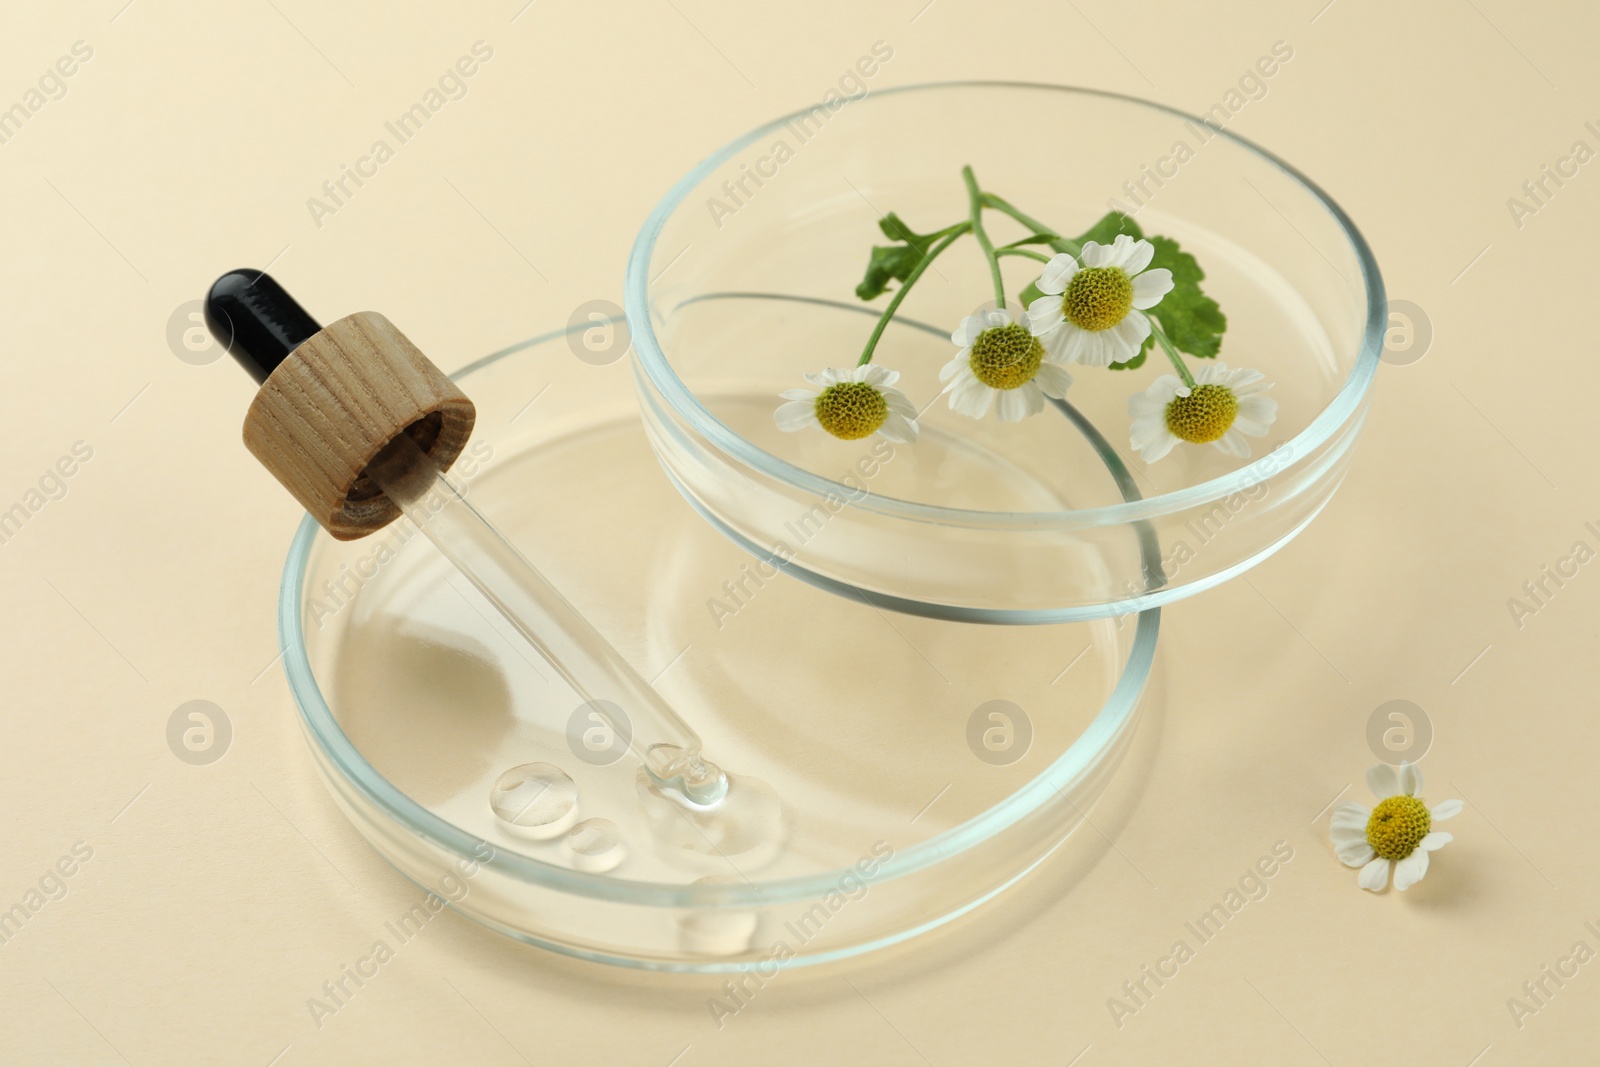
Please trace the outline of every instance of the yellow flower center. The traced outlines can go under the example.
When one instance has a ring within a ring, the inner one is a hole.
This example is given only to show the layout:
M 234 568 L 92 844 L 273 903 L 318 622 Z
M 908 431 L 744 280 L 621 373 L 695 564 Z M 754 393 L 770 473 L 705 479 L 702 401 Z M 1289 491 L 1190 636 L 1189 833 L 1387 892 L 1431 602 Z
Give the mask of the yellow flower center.
M 1430 830 L 1431 817 L 1425 805 L 1415 797 L 1400 795 L 1387 798 L 1376 806 L 1367 824 L 1366 838 L 1376 854 L 1384 859 L 1399 860 L 1410 855 Z
M 829 386 L 816 398 L 814 410 L 817 418 L 822 427 L 835 437 L 845 440 L 856 440 L 867 436 L 879 429 L 886 421 L 888 410 L 886 399 L 871 385 L 864 382 L 844 382 Z
M 985 329 L 973 343 L 969 362 L 972 372 L 979 381 L 995 389 L 1008 390 L 1018 388 L 1033 379 L 1044 357 L 1044 346 L 1026 327 L 1017 323 Z
M 1133 286 L 1131 278 L 1119 267 L 1086 267 L 1073 274 L 1062 299 L 1063 314 L 1070 323 L 1086 331 L 1101 331 L 1119 324 L 1132 308 Z
M 1194 387 L 1188 396 L 1175 397 L 1167 406 L 1165 416 L 1167 428 L 1180 439 L 1192 443 L 1208 443 L 1220 439 L 1232 425 L 1238 412 L 1238 399 L 1230 389 L 1221 385 L 1207 384 Z

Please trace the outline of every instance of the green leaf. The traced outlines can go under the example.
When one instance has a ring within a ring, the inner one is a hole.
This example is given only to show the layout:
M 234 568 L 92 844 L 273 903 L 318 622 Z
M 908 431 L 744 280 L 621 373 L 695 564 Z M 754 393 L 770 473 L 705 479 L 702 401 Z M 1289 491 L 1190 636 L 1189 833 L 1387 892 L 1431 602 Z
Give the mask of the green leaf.
M 917 234 L 892 212 L 880 219 L 879 227 L 886 236 L 897 243 L 889 246 L 873 246 L 869 263 L 863 280 L 856 288 L 857 297 L 869 302 L 886 291 L 891 281 L 904 281 L 922 260 L 932 245 L 950 231 L 946 230 L 925 235 Z
M 941 236 L 948 231 L 941 231 L 926 235 L 919 235 L 903 222 L 892 210 L 879 221 L 880 230 L 891 240 L 915 245 L 924 249 L 932 245 Z
M 893 246 L 873 246 L 868 267 L 862 282 L 856 287 L 856 296 L 865 301 L 873 300 L 887 290 L 891 281 L 904 281 L 915 267 L 923 253 L 913 246 L 897 245 Z
M 1205 295 L 1200 286 L 1205 275 L 1194 256 L 1181 250 L 1176 241 L 1160 236 L 1146 237 L 1156 249 L 1149 268 L 1164 267 L 1172 272 L 1174 287 L 1152 311 L 1169 338 L 1180 351 L 1199 358 L 1214 358 L 1219 352 L 1222 336 L 1227 327 L 1227 320 L 1216 301 Z

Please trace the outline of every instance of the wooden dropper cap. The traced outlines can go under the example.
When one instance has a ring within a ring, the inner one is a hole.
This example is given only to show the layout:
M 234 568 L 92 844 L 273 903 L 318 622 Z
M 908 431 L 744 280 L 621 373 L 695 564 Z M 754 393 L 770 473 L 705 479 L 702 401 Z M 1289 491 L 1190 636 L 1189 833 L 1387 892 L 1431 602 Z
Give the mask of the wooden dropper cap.
M 476 419 L 472 401 L 382 314 L 361 311 L 321 328 L 272 278 L 258 270 L 235 270 L 216 280 L 205 301 L 205 318 L 212 333 L 261 386 L 246 416 L 242 438 L 252 453 L 335 539 L 353 540 L 383 528 L 401 512 L 365 474 L 368 465 L 388 443 L 405 432 L 442 471 L 449 468 L 464 449 Z

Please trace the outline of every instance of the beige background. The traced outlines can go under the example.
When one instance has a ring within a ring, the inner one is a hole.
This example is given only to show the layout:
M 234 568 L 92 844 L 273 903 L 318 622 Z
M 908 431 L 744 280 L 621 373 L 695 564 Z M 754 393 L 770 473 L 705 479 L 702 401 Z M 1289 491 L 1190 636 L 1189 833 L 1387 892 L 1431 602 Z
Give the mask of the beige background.
M 4 203 L 0 507 L 16 502 L 78 440 L 94 455 L 0 552 L 6 739 L 0 747 L 0 907 L 10 906 L 80 840 L 94 855 L 0 952 L 0 1059 L 7 1063 L 877 1063 L 1565 1064 L 1594 1062 L 1600 1042 L 1600 963 L 1590 962 L 1518 1029 L 1505 1002 L 1600 923 L 1595 643 L 1600 563 L 1586 567 L 1519 629 L 1506 603 L 1600 519 L 1591 429 L 1600 380 L 1591 339 L 1600 164 L 1585 168 L 1519 229 L 1505 202 L 1600 120 L 1594 6 L 1481 0 L 1190 3 L 816 2 L 784 8 L 707 0 L 365 5 L 98 1 L 14 7 L 0 41 L 0 107 L 17 100 L 80 39 L 94 54 L 0 151 Z M 1425 359 L 1380 370 L 1371 420 L 1346 489 L 1301 541 L 1242 581 L 1169 611 L 1150 747 L 1106 808 L 1115 845 L 1065 894 L 1040 881 L 927 942 L 849 967 L 786 975 L 720 1032 L 704 1007 L 711 984 L 592 968 L 508 943 L 452 915 L 432 926 L 335 1018 L 316 1028 L 304 1002 L 415 895 L 339 816 L 314 777 L 275 658 L 273 599 L 295 509 L 236 443 L 251 384 L 226 360 L 197 367 L 168 348 L 168 318 L 224 268 L 265 264 L 319 309 L 404 308 L 406 332 L 447 367 L 560 323 L 584 300 L 620 297 L 621 270 L 635 227 L 661 192 L 708 150 L 768 117 L 815 100 L 879 38 L 896 50 L 876 84 L 992 76 L 1104 86 L 1199 111 L 1216 101 L 1277 39 L 1296 55 L 1232 126 L 1313 174 L 1350 211 L 1376 250 L 1392 295 L 1423 307 L 1436 335 Z M 1431 718 L 1430 795 L 1470 801 L 1426 881 L 1407 894 L 1365 895 L 1330 854 L 1324 811 L 1343 787 L 1363 799 L 1367 716 L 1388 698 L 1414 700 Z M 1296 857 L 1228 928 L 1120 1030 L 1105 1002 L 1280 839 Z M 495 50 L 469 88 L 319 229 L 304 203 L 478 39 Z M 236 733 L 221 762 L 192 768 L 168 751 L 164 726 L 176 705 L 199 697 L 223 706 Z

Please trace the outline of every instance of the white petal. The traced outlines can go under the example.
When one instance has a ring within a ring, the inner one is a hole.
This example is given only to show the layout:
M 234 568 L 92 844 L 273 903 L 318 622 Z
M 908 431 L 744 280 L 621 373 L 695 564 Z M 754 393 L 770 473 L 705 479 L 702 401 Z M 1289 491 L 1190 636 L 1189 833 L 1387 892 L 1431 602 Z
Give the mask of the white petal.
M 1429 852 L 1419 848 L 1396 863 L 1394 875 L 1394 884 L 1396 889 L 1402 891 L 1408 889 L 1423 878 L 1429 867 Z
M 986 329 L 1004 326 L 1012 323 L 1012 317 L 1008 309 L 998 308 L 990 308 L 980 311 L 976 317 L 983 323 L 983 328 Z
M 969 363 L 953 361 L 952 365 L 947 365 L 941 372 L 941 378 L 948 378 L 940 394 L 958 392 L 964 388 L 978 383 Z
M 1060 297 L 1044 296 L 1029 304 L 1027 310 L 1028 325 L 1031 333 L 1036 337 L 1042 337 L 1059 327 L 1064 322 Z
M 1227 385 L 1239 396 L 1254 395 L 1269 390 L 1272 386 L 1261 372 L 1248 368 L 1241 367 L 1228 372 L 1223 383 Z
M 1112 353 L 1111 362 L 1115 364 L 1123 363 L 1137 355 L 1142 341 L 1134 317 L 1128 315 L 1121 322 L 1099 333 L 1108 352 Z
M 794 432 L 806 427 L 821 427 L 815 415 L 815 401 L 797 400 L 781 405 L 775 412 L 775 420 L 781 432 Z
M 1130 340 L 1131 331 L 1123 329 L 1129 320 L 1125 318 L 1122 323 L 1101 332 L 1102 344 L 1108 354 L 1110 364 L 1125 363 L 1137 355 L 1140 346 Z
M 1330 826 L 1335 829 L 1346 828 L 1357 829 L 1364 833 L 1365 827 L 1371 816 L 1371 810 L 1354 802 L 1347 801 L 1342 803 L 1336 808 L 1330 821 Z
M 1002 422 L 1018 422 L 1027 415 L 1027 409 L 1026 399 L 1021 394 L 1021 389 L 999 391 L 996 406 L 997 415 Z
M 1415 796 L 1422 789 L 1423 781 L 1420 769 L 1413 763 L 1403 761 L 1398 770 L 1398 780 L 1401 791 L 1408 796 Z
M 1230 374 L 1227 364 L 1219 360 L 1214 359 L 1209 361 L 1204 361 L 1194 373 L 1197 384 L 1227 384 Z
M 879 436 L 896 443 L 912 443 L 918 438 L 919 428 L 915 420 L 891 411 L 886 420 L 877 432 Z
M 1085 358 L 1090 352 L 1092 346 L 1092 335 L 1071 324 L 1063 324 L 1062 329 L 1064 340 L 1060 349 L 1063 359 L 1069 363 L 1079 363 L 1087 365 Z
M 1116 328 L 1137 347 L 1142 346 L 1144 340 L 1150 336 L 1153 330 L 1152 324 L 1149 318 L 1142 314 L 1137 315 L 1129 314 Z
M 1136 356 L 1152 330 L 1149 321 L 1141 314 L 1129 314 L 1120 323 L 1105 332 L 1115 335 L 1119 354 L 1112 359 L 1113 363 L 1124 363 Z
M 1385 763 L 1370 768 L 1366 774 L 1366 781 L 1373 795 L 1381 799 L 1385 799 L 1391 796 L 1399 795 L 1399 782 L 1395 767 Z
M 1154 463 L 1165 457 L 1179 443 L 1179 439 L 1169 432 L 1163 432 L 1142 446 L 1135 446 L 1141 454 L 1141 458 L 1147 463 Z
M 949 407 L 953 410 L 974 418 L 982 418 L 989 410 L 994 400 L 995 390 L 973 378 L 960 381 L 952 392 Z
M 1330 839 L 1335 846 L 1339 846 L 1356 841 L 1365 841 L 1365 834 L 1362 827 L 1347 826 L 1330 826 Z
M 897 414 L 909 419 L 915 419 L 918 414 L 917 408 L 904 393 L 896 389 L 886 387 L 880 391 L 890 412 Z
M 1056 398 L 1064 398 L 1073 381 L 1071 374 L 1061 366 L 1050 362 L 1042 362 L 1034 380 L 1045 395 Z
M 974 392 L 973 398 L 964 412 L 975 418 L 980 419 L 986 416 L 991 408 L 996 392 L 991 389 L 981 392 Z
M 1447 820 L 1459 814 L 1464 808 L 1464 802 L 1459 799 L 1452 799 L 1443 802 L 1429 809 L 1431 819 L 1435 822 Z
M 972 372 L 970 366 L 963 368 L 946 388 L 956 394 L 964 394 L 970 392 L 992 391 L 991 387 L 980 381 Z
M 1376 892 L 1382 890 L 1387 884 L 1389 875 L 1390 861 L 1380 857 L 1372 860 L 1363 867 L 1358 878 L 1358 884 L 1361 888 Z
M 878 387 L 893 387 L 900 377 L 900 372 L 873 364 L 867 364 L 856 368 L 856 381 L 863 381 Z
M 1163 413 L 1166 406 L 1173 399 L 1180 395 L 1187 395 L 1181 379 L 1172 374 L 1163 374 L 1156 379 L 1143 394 L 1159 402 Z
M 1248 457 L 1251 453 L 1251 449 L 1248 443 L 1240 433 L 1234 428 L 1230 427 L 1223 436 L 1212 443 L 1214 447 L 1226 454 L 1239 458 Z
M 1114 330 L 1103 331 L 1082 331 L 1085 339 L 1083 353 L 1079 360 L 1087 366 L 1103 367 L 1132 357 L 1123 355 L 1124 346 L 1120 340 L 1114 336 Z
M 1063 324 L 1037 338 L 1044 347 L 1045 351 L 1044 361 L 1060 365 L 1072 362 L 1067 351 L 1071 331 Z
M 1160 417 L 1164 414 L 1166 402 L 1154 398 L 1144 391 L 1131 395 L 1128 403 L 1130 416 L 1135 418 Z
M 1138 393 L 1129 398 L 1130 432 L 1135 447 L 1139 447 L 1154 431 L 1164 429 L 1165 425 L 1164 417 L 1159 405 L 1145 394 Z
M 795 388 L 783 391 L 779 394 L 780 398 L 788 400 L 814 400 L 820 394 L 815 390 L 808 390 Z
M 942 367 L 939 375 L 940 381 L 948 381 L 964 368 L 968 368 L 970 374 L 970 349 L 963 349 L 948 363 Z
M 1432 852 L 1439 849 L 1453 840 L 1453 835 L 1447 832 L 1439 831 L 1433 831 L 1423 837 L 1417 846 L 1419 850 Z
M 1137 417 L 1130 426 L 1130 445 L 1136 450 L 1143 450 L 1160 439 L 1175 438 L 1166 427 L 1164 418 L 1159 415 Z
M 951 342 L 962 348 L 969 348 L 974 342 L 983 329 L 983 324 L 976 315 L 964 317 L 956 329 L 951 335 Z
M 1078 263 L 1070 254 L 1058 253 L 1047 262 L 1039 279 L 1035 285 L 1041 293 L 1058 296 L 1064 293 L 1071 276 L 1078 270 Z
M 1102 250 L 1099 262 L 1092 265 L 1104 267 L 1123 267 L 1134 252 L 1134 241 L 1128 234 L 1118 234 L 1110 245 L 1101 246 Z
M 1350 841 L 1336 844 L 1336 857 L 1348 867 L 1363 867 L 1374 859 L 1376 854 L 1368 842 L 1362 836 Z
M 1095 332 L 1082 330 L 1069 324 L 1068 328 L 1075 335 L 1069 342 L 1067 350 L 1070 355 L 1070 361 L 1087 366 L 1104 366 L 1108 363 L 1102 359 L 1102 348 L 1100 335 Z
M 1067 336 L 1070 330 L 1064 325 L 1038 338 L 1041 342 L 1045 350 L 1043 362 L 1064 366 L 1071 362 L 1067 355 Z
M 1014 389 L 998 391 L 997 413 L 1002 422 L 1016 422 L 1043 409 L 1043 395 L 1034 383 L 1030 381 Z
M 1170 270 L 1162 267 L 1139 274 L 1133 281 L 1133 308 L 1142 310 L 1154 307 L 1174 286 Z
M 948 383 L 944 388 L 943 392 L 958 391 L 962 389 L 982 385 L 973 373 L 969 363 L 962 363 L 954 369 L 954 373 Z
M 1142 239 L 1133 242 L 1120 266 L 1131 276 L 1136 276 L 1143 272 L 1152 260 L 1155 250 L 1153 245 L 1148 241 Z M 1128 235 L 1119 235 L 1119 242 L 1123 236 Z
M 1114 254 L 1112 246 L 1099 244 L 1093 241 L 1084 242 L 1081 251 L 1081 259 L 1084 265 L 1091 267 L 1102 267 L 1108 265 Z
M 1044 393 L 1040 386 L 1036 375 L 1034 379 L 1019 387 L 1016 391 L 1023 394 L 1026 402 L 1028 416 L 1040 413 L 1044 407 Z
M 1264 436 L 1274 421 L 1277 411 L 1277 401 L 1259 394 L 1240 398 L 1234 425 L 1240 432 L 1253 436 Z

